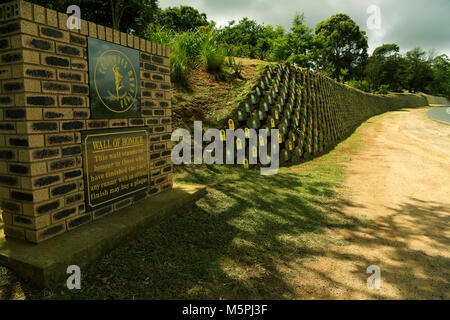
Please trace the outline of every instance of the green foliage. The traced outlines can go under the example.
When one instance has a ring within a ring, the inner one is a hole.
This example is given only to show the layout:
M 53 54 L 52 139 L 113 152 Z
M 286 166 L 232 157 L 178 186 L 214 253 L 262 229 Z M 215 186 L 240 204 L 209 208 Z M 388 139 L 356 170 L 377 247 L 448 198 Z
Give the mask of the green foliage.
M 211 73 L 222 73 L 224 64 L 227 53 L 225 48 L 217 45 L 216 43 L 208 41 L 204 41 L 200 53 L 200 58 L 206 67 L 206 70 Z
M 322 37 L 324 43 L 323 47 L 319 50 L 317 57 L 317 64 L 320 70 L 325 70 L 332 78 L 339 79 L 342 69 L 350 70 L 343 80 L 359 76 L 362 72 L 362 68 L 367 58 L 368 41 L 364 31 L 360 30 L 359 26 L 346 14 L 337 14 L 322 22 L 317 25 L 315 30 L 315 34 Z
M 389 86 L 390 85 L 380 85 L 378 89 L 379 94 L 383 94 L 384 95 L 388 94 Z
M 442 95 L 450 98 L 450 58 L 444 54 L 436 57 L 432 60 L 432 67 L 434 78 L 432 82 L 428 85 L 427 89 L 431 94 L 438 95 Z
M 195 31 L 198 27 L 203 26 L 209 26 L 206 13 L 201 13 L 196 9 L 192 7 L 188 6 L 181 6 L 179 7 L 170 7 L 163 10 L 159 10 L 157 17 L 157 24 L 161 25 L 178 32 L 189 31 Z
M 369 85 L 368 81 L 364 80 L 351 80 L 347 82 L 346 82 L 349 86 L 353 87 L 362 91 L 364 91 L 370 93 L 371 91 L 370 85 Z
M 424 50 L 423 52 L 420 48 L 416 48 L 412 50 L 407 52 L 406 55 L 407 66 L 406 69 L 407 73 L 406 80 L 407 89 L 411 92 L 415 92 L 420 91 L 424 92 L 427 84 L 433 80 L 433 72 L 431 66 L 431 61 L 426 59 Z
M 232 69 L 233 71 L 233 77 L 236 78 L 242 79 L 242 74 L 243 67 L 241 63 L 236 63 L 234 57 L 230 56 L 228 56 L 228 59 L 226 63 L 228 67 Z

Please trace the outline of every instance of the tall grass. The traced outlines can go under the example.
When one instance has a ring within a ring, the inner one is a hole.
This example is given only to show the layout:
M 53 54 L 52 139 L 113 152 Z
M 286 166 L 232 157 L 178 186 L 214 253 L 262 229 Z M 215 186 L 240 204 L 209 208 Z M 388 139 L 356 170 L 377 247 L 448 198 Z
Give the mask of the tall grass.
M 208 72 L 216 74 L 223 72 L 223 68 L 227 54 L 227 50 L 218 44 L 216 31 L 203 28 L 196 31 L 188 31 L 180 33 L 176 33 L 171 30 L 160 28 L 149 27 L 145 34 L 146 38 L 152 42 L 169 46 L 171 50 L 171 54 L 170 58 L 171 64 L 171 78 L 173 82 L 182 83 L 186 82 L 188 78 L 189 70 L 195 68 L 204 67 Z

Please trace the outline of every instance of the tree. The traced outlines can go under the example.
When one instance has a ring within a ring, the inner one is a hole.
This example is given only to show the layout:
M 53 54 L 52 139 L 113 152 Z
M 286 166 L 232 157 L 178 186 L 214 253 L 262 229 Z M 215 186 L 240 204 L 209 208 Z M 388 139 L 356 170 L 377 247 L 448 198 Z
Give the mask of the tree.
M 297 13 L 293 20 L 293 25 L 291 28 L 289 33 L 286 33 L 281 41 L 275 40 L 275 46 L 284 46 L 283 50 L 279 50 L 282 48 L 278 48 L 274 51 L 277 53 L 276 60 L 282 61 L 286 60 L 304 68 L 312 68 L 314 64 L 316 49 L 318 46 L 318 37 L 315 37 L 312 29 L 304 24 L 304 14 Z
M 419 91 L 425 92 L 425 88 L 433 79 L 433 72 L 431 66 L 431 61 L 425 59 L 426 53 L 419 48 L 414 48 L 416 49 L 411 50 L 406 53 L 406 58 L 407 66 L 406 70 L 407 74 L 406 79 L 407 84 L 407 88 L 410 92 L 415 93 Z
M 345 80 L 361 76 L 363 72 L 363 68 L 367 58 L 368 41 L 364 31 L 360 30 L 359 26 L 346 14 L 338 14 L 332 16 L 328 19 L 319 23 L 315 28 L 315 35 L 323 37 L 324 45 L 317 56 L 317 64 L 318 68 L 325 71 L 335 79 L 339 79 L 342 74 L 340 70 L 348 70 L 347 74 L 342 78 Z
M 157 0 L 111 0 L 107 1 L 99 0 L 29 0 L 30 2 L 38 4 L 57 11 L 65 13 L 69 5 L 78 5 L 81 10 L 81 18 L 85 20 L 94 22 L 98 24 L 116 29 L 125 32 L 134 34 L 139 36 L 142 35 L 147 25 L 154 22 L 157 9 Z
M 450 60 L 447 55 L 443 54 L 434 58 L 432 62 L 432 68 L 434 77 L 433 81 L 429 84 L 428 89 L 431 94 L 438 95 L 443 95 L 450 98 Z
M 365 78 L 368 82 L 372 91 L 376 91 L 381 85 L 387 85 L 393 91 L 401 91 L 404 85 L 405 69 L 404 60 L 399 53 L 399 47 L 395 44 L 385 44 L 376 48 L 373 53 L 368 59 L 365 68 Z
M 178 32 L 194 30 L 201 26 L 209 26 L 206 13 L 201 13 L 196 9 L 192 7 L 188 6 L 181 6 L 179 7 L 170 7 L 165 9 L 158 12 L 157 23 L 168 28 Z

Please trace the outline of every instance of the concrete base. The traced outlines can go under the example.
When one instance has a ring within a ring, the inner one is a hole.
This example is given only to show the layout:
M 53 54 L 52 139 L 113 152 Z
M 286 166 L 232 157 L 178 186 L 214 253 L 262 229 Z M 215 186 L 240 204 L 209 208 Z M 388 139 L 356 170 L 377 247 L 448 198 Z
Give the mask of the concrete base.
M 39 287 L 48 287 L 60 284 L 65 285 L 67 277 L 66 270 L 69 265 L 77 265 L 82 268 L 116 247 L 125 239 L 135 236 L 139 230 L 157 223 L 163 218 L 196 201 L 206 194 L 206 187 L 197 185 L 186 185 L 174 184 L 173 189 L 137 203 L 81 227 L 37 245 L 15 240 L 5 240 L 2 223 L 0 221 L 0 263 L 10 268 Z

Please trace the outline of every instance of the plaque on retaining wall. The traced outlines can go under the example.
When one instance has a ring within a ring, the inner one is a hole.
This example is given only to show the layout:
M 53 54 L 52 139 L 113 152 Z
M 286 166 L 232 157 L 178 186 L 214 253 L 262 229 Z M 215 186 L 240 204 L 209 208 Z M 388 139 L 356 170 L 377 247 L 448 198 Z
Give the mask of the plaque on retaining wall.
M 124 118 L 141 117 L 140 104 L 140 71 L 139 51 L 93 38 L 88 38 L 89 81 L 90 87 L 90 102 L 92 119 Z
M 116 201 L 146 188 L 149 184 L 150 179 L 149 156 L 149 133 L 147 128 L 126 128 L 122 129 L 112 129 L 88 131 L 82 131 L 83 154 L 86 202 L 86 207 L 88 211 Z

